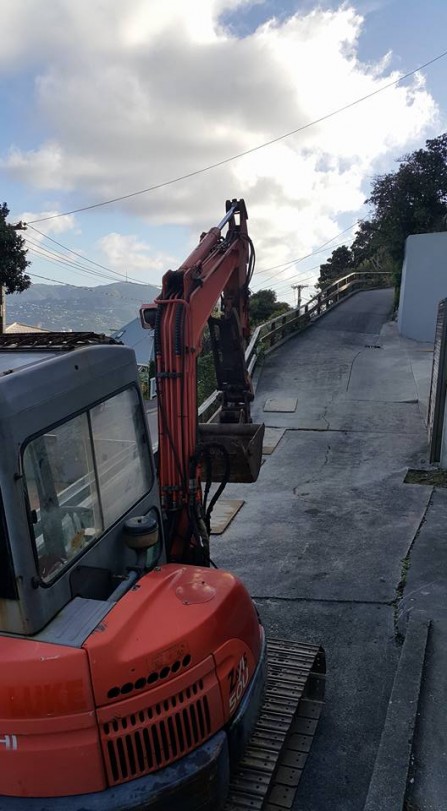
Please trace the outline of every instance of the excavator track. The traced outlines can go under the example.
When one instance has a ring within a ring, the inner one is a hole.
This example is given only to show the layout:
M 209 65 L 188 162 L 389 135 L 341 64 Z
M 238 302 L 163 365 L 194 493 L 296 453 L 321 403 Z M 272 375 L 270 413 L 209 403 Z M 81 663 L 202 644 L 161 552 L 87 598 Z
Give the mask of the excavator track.
M 322 648 L 290 641 L 270 640 L 267 645 L 268 661 L 268 676 L 265 696 L 260 716 L 242 759 L 232 773 L 229 792 L 224 811 L 282 811 L 292 808 L 298 785 L 314 736 L 323 704 L 325 681 L 325 657 Z

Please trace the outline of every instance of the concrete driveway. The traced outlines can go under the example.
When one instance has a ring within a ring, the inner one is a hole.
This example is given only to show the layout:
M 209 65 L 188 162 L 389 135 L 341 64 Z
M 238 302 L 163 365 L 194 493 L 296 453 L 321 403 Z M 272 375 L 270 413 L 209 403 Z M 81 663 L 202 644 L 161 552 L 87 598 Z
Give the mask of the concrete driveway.
M 402 645 L 397 619 L 402 592 L 403 565 L 424 522 L 431 495 L 430 488 L 403 483 L 408 468 L 427 464 L 426 410 L 431 367 L 430 348 L 399 337 L 390 320 L 393 290 L 360 292 L 323 317 L 309 329 L 267 357 L 256 393 L 253 419 L 285 432 L 272 455 L 266 456 L 257 484 L 227 486 L 226 497 L 245 499 L 245 504 L 224 534 L 213 540 L 212 555 L 217 564 L 240 575 L 253 595 L 269 635 L 323 644 L 326 651 L 328 672 L 325 708 L 293 808 L 303 811 L 360 811 L 364 808 Z M 295 410 L 281 411 L 281 403 L 289 407 L 296 400 Z M 263 410 L 275 400 L 277 411 Z

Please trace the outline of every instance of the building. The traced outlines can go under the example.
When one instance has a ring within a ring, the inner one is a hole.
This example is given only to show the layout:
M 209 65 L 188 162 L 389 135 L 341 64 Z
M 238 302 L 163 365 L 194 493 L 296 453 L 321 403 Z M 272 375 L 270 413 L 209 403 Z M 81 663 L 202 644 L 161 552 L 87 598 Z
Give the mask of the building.
M 46 333 L 50 331 L 39 327 L 29 325 L 18 322 L 15 322 L 5 328 L 5 333 L 10 334 L 21 333 L 19 334 L 34 333 Z
M 153 331 L 142 328 L 139 318 L 135 318 L 130 322 L 119 330 L 113 332 L 111 337 L 121 342 L 125 345 L 132 348 L 135 352 L 137 364 L 140 369 L 148 368 L 150 362 L 153 358 Z

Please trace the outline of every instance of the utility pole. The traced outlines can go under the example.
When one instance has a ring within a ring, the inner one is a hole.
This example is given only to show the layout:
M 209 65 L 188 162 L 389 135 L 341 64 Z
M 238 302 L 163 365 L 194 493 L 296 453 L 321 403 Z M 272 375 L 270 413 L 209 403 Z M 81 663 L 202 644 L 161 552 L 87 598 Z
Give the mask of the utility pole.
M 301 305 L 301 296 L 302 290 L 309 286 L 306 284 L 295 284 L 297 285 L 292 285 L 292 289 L 296 290 L 297 292 L 297 308 L 299 312 Z
M 6 299 L 5 286 L 0 283 L 0 335 L 4 334 L 6 330 Z M 15 230 L 26 230 L 26 224 L 25 226 L 21 220 L 20 222 L 14 225 L 8 226 Z

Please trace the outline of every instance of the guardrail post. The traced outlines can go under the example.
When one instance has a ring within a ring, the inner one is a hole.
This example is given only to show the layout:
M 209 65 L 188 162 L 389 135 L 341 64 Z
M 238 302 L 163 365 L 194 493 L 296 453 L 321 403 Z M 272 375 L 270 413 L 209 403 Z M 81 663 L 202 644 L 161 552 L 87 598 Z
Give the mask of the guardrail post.
M 316 308 L 318 316 L 321 312 L 321 294 L 318 294 L 317 299 L 317 308 Z

